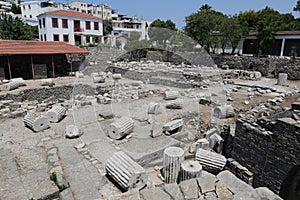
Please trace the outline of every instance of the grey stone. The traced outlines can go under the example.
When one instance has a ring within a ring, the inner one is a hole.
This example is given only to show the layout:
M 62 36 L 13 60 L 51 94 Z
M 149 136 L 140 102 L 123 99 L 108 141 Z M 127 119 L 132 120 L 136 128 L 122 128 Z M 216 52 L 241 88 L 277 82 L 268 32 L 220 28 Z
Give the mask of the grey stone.
M 172 200 L 171 196 L 164 191 L 161 187 L 159 187 L 155 188 L 145 189 L 141 191 L 141 199 L 144 200 L 156 200 L 160 199 L 167 200 Z
M 261 199 L 276 200 L 282 200 L 282 198 L 281 198 L 269 189 L 266 187 L 258 187 L 260 188 L 256 188 L 255 190 L 258 195 L 260 198 Z
M 178 120 L 173 120 L 167 123 L 163 126 L 163 131 L 167 131 L 170 132 L 175 130 L 175 129 L 179 130 L 176 132 L 180 132 L 183 126 L 183 124 L 184 124 L 182 119 L 176 119 Z
M 204 194 L 208 192 L 213 192 L 217 189 L 215 188 L 216 182 L 217 180 L 215 176 L 209 173 L 203 173 L 203 175 L 199 178 L 197 180 L 202 194 Z
M 159 114 L 160 112 L 160 104 L 158 104 L 160 103 L 150 102 L 148 106 L 148 114 Z
M 184 181 L 180 182 L 179 186 L 180 186 L 182 192 L 185 199 L 195 199 L 199 197 L 199 188 L 197 182 L 197 180 L 195 179 L 191 179 Z
M 218 200 L 219 198 L 218 199 L 216 193 L 212 192 L 209 192 L 205 194 L 205 199 L 208 200 Z
M 227 200 L 233 199 L 233 195 L 227 188 L 225 184 L 219 181 L 219 182 L 216 183 L 216 193 L 218 198 L 221 199 L 229 199 Z
M 106 162 L 106 163 L 105 167 L 107 175 L 110 176 L 113 180 L 117 182 L 120 187 L 126 191 L 135 188 L 139 190 L 143 188 L 146 184 L 148 180 L 148 176 L 145 171 L 143 167 L 142 167 L 131 158 L 123 152 L 121 151 L 114 153 Z
M 235 175 L 230 172 L 231 171 L 225 170 L 227 171 L 223 171 L 218 174 L 217 177 L 221 183 L 225 184 L 230 191 L 234 193 L 232 194 L 242 193 L 240 194 L 247 192 L 253 193 L 253 191 L 254 189 L 249 185 L 244 182 L 236 177 Z
M 60 200 L 75 200 L 73 196 L 70 188 L 65 189 L 64 191 L 60 192 L 59 197 Z
M 114 118 L 114 114 L 110 111 L 101 111 L 101 113 L 99 113 L 99 116 L 105 119 L 113 119 Z
M 163 135 L 163 125 L 165 125 L 161 122 L 154 121 L 156 122 L 152 123 L 152 125 L 150 129 L 150 136 L 154 138 L 154 137 L 158 137 L 162 135 Z
M 173 200 L 180 200 L 184 199 L 183 194 L 182 194 L 180 189 L 178 185 L 179 184 L 173 183 L 169 184 L 164 185 L 164 190 L 171 196 Z
M 65 137 L 68 138 L 76 138 L 80 137 L 83 133 L 83 131 L 78 126 L 74 125 L 68 125 L 65 130 Z
M 115 195 L 109 197 L 108 200 L 140 200 L 140 198 L 139 191 L 135 189 L 131 190 L 121 194 Z

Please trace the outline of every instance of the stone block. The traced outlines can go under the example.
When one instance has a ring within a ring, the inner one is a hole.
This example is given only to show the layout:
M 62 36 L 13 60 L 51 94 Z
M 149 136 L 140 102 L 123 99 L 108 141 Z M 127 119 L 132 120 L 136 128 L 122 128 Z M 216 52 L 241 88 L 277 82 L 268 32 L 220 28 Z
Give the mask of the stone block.
M 171 196 L 164 191 L 161 187 L 159 187 L 155 188 L 145 189 L 141 191 L 141 199 L 144 200 L 159 200 L 157 199 L 166 200 L 172 200 Z
M 180 200 L 184 199 L 183 194 L 182 194 L 180 189 L 177 183 L 170 183 L 172 184 L 167 184 L 163 186 L 164 190 L 171 196 L 173 200 Z
M 70 188 L 65 189 L 64 191 L 60 192 L 59 197 L 60 200 L 75 200 L 72 194 L 72 192 Z
M 109 197 L 108 200 L 140 200 L 140 198 L 139 191 L 135 189 L 131 189 L 133 190 L 130 190 L 124 193 L 115 195 Z
M 183 107 L 183 100 L 181 99 L 175 99 L 177 100 L 172 100 L 167 102 L 166 104 L 166 108 L 171 109 L 182 109 Z
M 216 183 L 217 179 L 213 174 L 207 173 L 203 173 L 201 177 L 197 179 L 201 192 L 201 194 L 204 194 L 210 192 L 214 192 L 216 189 Z
M 251 194 L 254 190 L 252 187 L 236 177 L 234 174 L 227 170 L 220 172 L 217 176 L 217 177 L 221 183 L 225 184 L 228 189 L 234 194 L 241 193 L 241 194 L 247 192 L 251 192 Z
M 68 125 L 65 130 L 65 137 L 68 138 L 76 138 L 80 137 L 83 133 L 83 132 L 78 126 L 74 125 Z
M 227 160 L 223 155 L 213 152 L 206 150 L 200 148 L 200 149 L 197 150 L 196 155 L 196 159 L 202 166 L 204 170 L 206 170 L 210 172 L 219 172 L 223 169 L 225 165 Z
M 161 122 L 158 122 L 154 121 L 156 122 L 152 123 L 150 130 L 150 135 L 152 138 L 161 136 L 162 134 L 163 136 L 163 125 L 165 125 Z
M 177 91 L 165 91 L 164 96 L 164 100 L 174 100 L 178 98 L 179 96 L 179 92 Z
M 164 124 L 163 129 L 163 131 L 168 131 L 170 133 L 174 133 L 174 131 L 179 132 L 181 131 L 184 123 L 182 119 L 176 119 L 178 120 L 173 120 Z
M 158 104 L 160 103 L 150 102 L 148 106 L 148 114 L 159 114 L 160 112 L 160 104 Z
M 185 199 L 197 199 L 199 196 L 199 191 L 200 191 L 198 186 L 197 181 L 196 179 L 191 179 L 184 181 L 180 182 L 179 186 L 180 186 L 182 192 Z
M 110 138 L 117 139 L 121 139 L 125 137 L 127 135 L 133 131 L 134 127 L 134 122 L 131 118 L 127 117 L 121 117 L 123 118 L 116 119 L 115 122 L 111 123 L 108 128 L 108 135 Z

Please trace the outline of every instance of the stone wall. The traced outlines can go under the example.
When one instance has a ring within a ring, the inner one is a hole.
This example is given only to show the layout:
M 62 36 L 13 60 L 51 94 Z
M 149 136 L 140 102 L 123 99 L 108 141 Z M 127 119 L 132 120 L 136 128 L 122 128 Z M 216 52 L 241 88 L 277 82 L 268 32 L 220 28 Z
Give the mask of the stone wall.
M 290 118 L 283 118 L 276 120 L 272 130 L 268 130 L 261 128 L 255 123 L 251 124 L 240 119 L 236 123 L 236 128 L 235 135 L 227 156 L 231 157 L 254 173 L 253 187 L 265 186 L 268 187 L 275 192 L 278 193 L 282 182 L 285 178 L 291 168 L 297 165 L 300 159 L 300 151 L 299 147 L 300 139 L 300 125 Z
M 293 80 L 300 80 L 300 61 L 296 60 L 292 60 L 285 58 L 274 58 L 276 57 L 269 58 L 263 57 L 259 58 L 257 57 L 235 56 L 234 56 L 233 56 L 212 55 L 214 62 L 220 67 L 224 66 L 223 67 L 227 65 L 230 69 L 239 69 L 253 71 L 257 71 L 261 72 L 263 76 L 266 76 L 277 77 L 278 73 L 287 73 L 288 75 L 288 79 Z
M 0 95 L 0 101 L 3 100 L 13 100 L 19 102 L 26 101 L 36 101 L 41 102 L 48 98 L 53 97 L 57 99 L 69 100 L 74 94 L 74 96 L 78 94 L 83 94 L 88 96 L 98 94 L 103 94 L 108 91 L 112 89 L 111 87 L 107 86 L 108 87 L 104 87 L 98 86 L 100 87 L 95 88 L 89 85 L 82 84 L 79 84 L 75 85 L 68 85 L 52 87 L 45 88 L 25 89 L 21 91 L 18 93 L 8 93 L 4 95 Z

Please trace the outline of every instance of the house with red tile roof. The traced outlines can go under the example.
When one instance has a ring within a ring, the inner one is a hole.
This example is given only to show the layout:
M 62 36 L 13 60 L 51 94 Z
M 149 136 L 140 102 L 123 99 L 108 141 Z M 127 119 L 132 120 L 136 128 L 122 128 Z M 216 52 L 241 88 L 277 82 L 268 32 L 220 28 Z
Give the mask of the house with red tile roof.
M 68 43 L 74 45 L 82 45 L 93 44 L 100 41 L 101 36 L 103 36 L 103 22 L 101 18 L 94 16 L 90 14 L 73 11 L 67 10 L 54 10 L 56 11 L 51 11 L 38 15 L 39 40 L 44 41 L 60 41 Z
M 34 41 L 10 40 L 0 40 L 0 79 L 9 79 L 14 78 L 21 77 L 25 79 L 32 79 L 52 77 L 63 76 L 67 75 L 71 72 L 77 71 L 83 60 L 85 55 L 90 53 L 86 50 L 64 42 Z

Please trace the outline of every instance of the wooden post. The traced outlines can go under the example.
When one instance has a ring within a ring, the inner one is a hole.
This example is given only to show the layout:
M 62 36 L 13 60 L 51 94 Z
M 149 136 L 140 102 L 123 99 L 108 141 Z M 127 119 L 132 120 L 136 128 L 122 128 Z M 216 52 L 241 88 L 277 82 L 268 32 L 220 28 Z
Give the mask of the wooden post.
M 9 55 L 7 56 L 8 66 L 9 74 L 9 78 L 12 79 L 11 69 L 10 62 Z
M 54 63 L 53 54 L 52 56 L 52 77 L 55 78 L 55 74 Z
M 72 76 L 72 60 L 70 63 L 70 76 Z
M 31 54 L 30 59 L 31 57 L 31 61 L 32 75 L 33 79 L 35 79 L 34 66 L 33 61 L 33 57 Z

